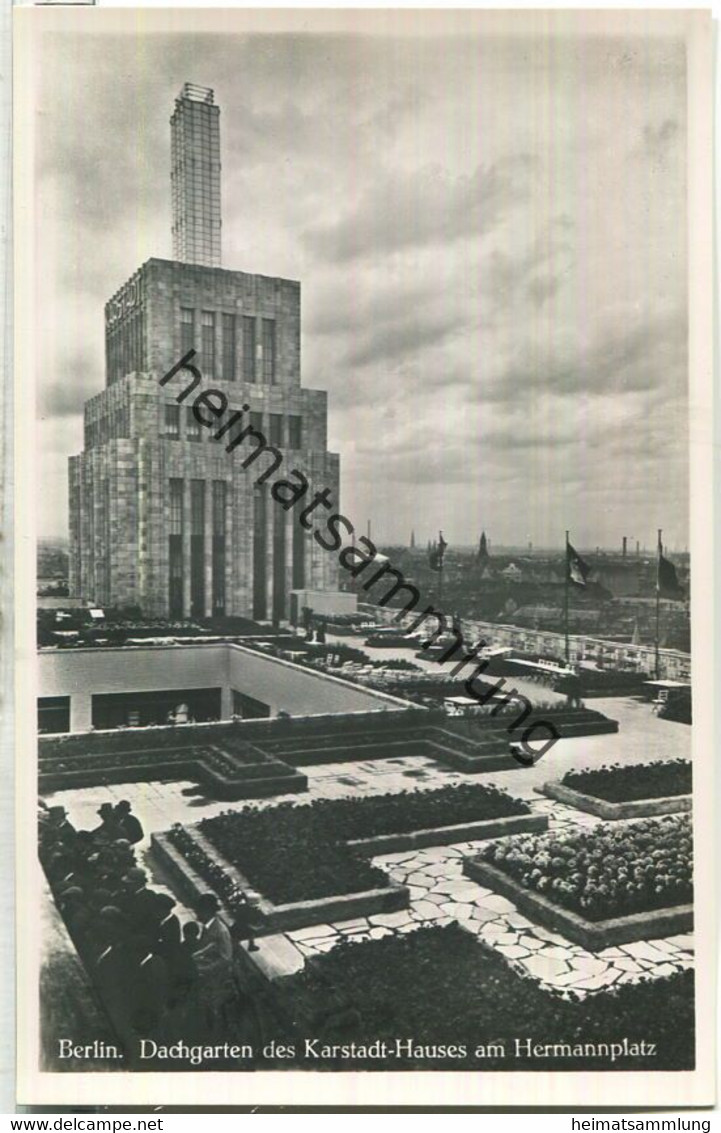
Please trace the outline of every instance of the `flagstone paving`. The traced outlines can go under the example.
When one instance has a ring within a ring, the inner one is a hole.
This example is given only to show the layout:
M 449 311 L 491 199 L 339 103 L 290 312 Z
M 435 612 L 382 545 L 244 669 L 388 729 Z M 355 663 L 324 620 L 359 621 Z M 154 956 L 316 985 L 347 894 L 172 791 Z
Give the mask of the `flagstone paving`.
M 365 931 L 356 922 L 353 939 L 367 939 L 376 925 L 404 934 L 424 925 L 448 924 L 454 919 L 486 945 L 505 957 L 519 972 L 529 975 L 547 987 L 583 995 L 612 985 L 665 976 L 693 965 L 693 934 L 686 934 L 666 939 L 634 942 L 592 953 L 566 940 L 562 935 L 536 925 L 516 910 L 511 901 L 469 880 L 462 874 L 463 856 L 484 844 L 480 841 L 374 857 L 373 862 L 397 881 L 405 884 L 412 879 L 413 892 L 408 910 L 369 917 Z M 601 820 L 555 802 L 540 800 L 531 804 L 534 811 L 549 814 L 551 829 L 592 826 Z M 323 926 L 331 931 L 316 948 L 310 929 L 303 941 L 305 955 L 328 950 L 344 938 L 339 925 Z

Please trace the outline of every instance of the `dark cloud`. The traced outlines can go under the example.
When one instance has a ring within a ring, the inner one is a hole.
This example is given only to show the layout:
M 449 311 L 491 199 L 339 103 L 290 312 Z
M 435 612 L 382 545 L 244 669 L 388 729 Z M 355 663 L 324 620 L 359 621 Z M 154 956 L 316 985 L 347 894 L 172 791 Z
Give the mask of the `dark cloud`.
M 405 175 L 380 171 L 378 179 L 365 193 L 354 208 L 331 224 L 323 223 L 309 229 L 302 235 L 306 245 L 322 259 L 337 263 L 388 255 L 396 251 L 484 235 L 501 223 L 513 208 L 530 197 L 537 161 L 531 154 L 513 154 L 486 166 L 478 166 L 472 176 L 451 180 L 441 166 L 428 166 Z
M 407 359 L 431 345 L 437 346 L 463 324 L 463 316 L 451 309 L 432 312 L 417 309 L 387 323 L 380 328 L 373 328 L 358 342 L 351 347 L 347 356 L 348 363 L 355 366 L 362 366 L 378 363 L 390 363 L 400 359 Z
M 621 318 L 614 327 L 605 327 L 588 342 L 582 339 L 580 333 L 548 340 L 527 342 L 514 355 L 496 381 L 471 391 L 471 398 L 488 402 L 509 402 L 526 395 L 537 397 L 546 394 L 566 397 L 601 396 L 611 392 L 620 396 L 641 391 L 656 391 L 660 396 L 663 389 L 684 389 L 687 381 L 687 314 L 678 310 L 661 317 L 626 326 Z

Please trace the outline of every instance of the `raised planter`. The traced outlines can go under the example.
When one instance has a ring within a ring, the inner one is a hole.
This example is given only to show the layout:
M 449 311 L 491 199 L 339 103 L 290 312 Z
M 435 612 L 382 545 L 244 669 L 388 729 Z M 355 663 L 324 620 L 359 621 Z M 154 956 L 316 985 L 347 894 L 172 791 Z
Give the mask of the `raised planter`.
M 494 838 L 517 833 L 534 832 L 544 832 L 548 827 L 548 817 L 544 815 L 512 815 L 507 817 L 418 830 L 407 833 L 380 835 L 367 838 L 349 840 L 346 845 L 374 854 L 384 852 L 399 852 L 404 850 L 432 846 L 451 845 L 455 843 Z
M 323 746 L 304 748 L 300 746 L 291 754 L 286 754 L 286 759 L 295 766 L 303 766 L 393 758 L 411 757 L 421 755 L 432 757 L 426 738 L 417 741 L 378 736 L 377 740 L 366 737 L 363 741 L 355 742 L 351 739 L 345 742 L 339 734 L 333 747 Z
M 569 910 L 564 909 L 541 894 L 530 890 L 489 863 L 473 858 L 465 858 L 463 868 L 464 874 L 477 882 L 512 901 L 520 912 L 545 927 L 560 934 L 570 941 L 592 952 L 597 952 L 611 946 L 641 940 L 653 939 L 687 932 L 693 929 L 693 905 L 685 905 L 628 915 L 616 918 L 592 922 Z
M 256 892 L 253 887 L 235 867 L 224 859 L 215 847 L 194 827 L 185 827 L 186 831 L 197 843 L 224 871 L 239 888 L 256 898 L 256 906 L 262 915 L 263 923 L 257 935 L 265 935 L 302 928 L 329 921 L 350 919 L 403 909 L 409 905 L 409 889 L 389 879 L 387 887 L 309 900 L 276 905 Z M 151 838 L 151 851 L 170 876 L 184 898 L 193 905 L 200 894 L 208 892 L 211 886 L 190 867 L 184 857 L 163 834 L 153 834 Z
M 504 733 L 497 741 L 486 741 L 478 746 L 480 750 L 475 754 L 460 750 L 454 750 L 434 740 L 430 742 L 431 751 L 427 754 L 453 769 L 468 774 L 478 774 L 484 772 L 502 770 L 511 770 L 518 767 L 518 763 L 512 758 L 509 745 L 510 741 L 508 735 Z
M 669 796 L 652 799 L 623 802 L 613 802 L 580 792 L 559 782 L 550 781 L 543 784 L 541 792 L 548 797 L 607 820 L 615 820 L 644 817 L 690 811 L 692 807 L 692 795 Z
M 52 792 L 76 788 L 135 782 L 147 782 L 166 779 L 176 781 L 182 778 L 187 778 L 207 785 L 215 798 L 227 801 L 236 801 L 282 794 L 307 791 L 307 776 L 289 769 L 287 774 L 260 777 L 253 779 L 231 779 L 207 768 L 200 763 L 188 762 L 187 764 L 167 763 L 127 766 L 116 766 L 99 769 L 41 772 L 39 778 L 40 791 Z
M 226 762 L 237 763 L 236 774 L 230 776 L 213 765 L 213 751 L 211 746 L 207 761 L 203 757 L 203 750 L 194 753 L 192 749 L 176 749 L 176 758 L 171 760 L 168 748 L 146 749 L 147 762 L 123 764 L 121 751 L 117 753 L 118 763 L 95 767 L 90 754 L 85 768 L 60 769 L 55 764 L 61 760 L 46 757 L 41 762 L 39 772 L 39 789 L 45 791 L 55 791 L 79 787 L 108 785 L 113 783 L 146 782 L 164 779 L 176 781 L 185 777 L 206 785 L 216 798 L 231 801 L 306 791 L 308 777 L 279 760 L 263 757 L 257 762 L 249 763 L 234 759 L 233 753 L 216 749 Z

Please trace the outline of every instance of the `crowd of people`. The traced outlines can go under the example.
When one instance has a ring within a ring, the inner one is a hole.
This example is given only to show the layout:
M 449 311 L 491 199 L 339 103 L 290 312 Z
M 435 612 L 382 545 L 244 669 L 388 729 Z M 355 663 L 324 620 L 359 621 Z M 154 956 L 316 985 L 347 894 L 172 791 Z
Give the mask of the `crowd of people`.
M 201 894 L 194 907 L 195 918 L 182 920 L 174 897 L 149 886 L 146 871 L 139 867 L 135 850 L 144 837 L 142 826 L 128 802 L 103 803 L 98 810 L 99 824 L 89 831 L 74 828 L 64 807 L 39 804 L 39 855 L 56 903 L 91 980 L 123 1043 L 130 1049 L 140 1037 L 212 1039 L 245 1032 L 252 1024 L 253 1004 L 244 987 L 242 966 L 238 962 L 239 938 L 248 940 L 249 951 L 256 948 L 249 922 L 236 919 L 233 933 L 221 914 L 219 902 L 213 893 Z

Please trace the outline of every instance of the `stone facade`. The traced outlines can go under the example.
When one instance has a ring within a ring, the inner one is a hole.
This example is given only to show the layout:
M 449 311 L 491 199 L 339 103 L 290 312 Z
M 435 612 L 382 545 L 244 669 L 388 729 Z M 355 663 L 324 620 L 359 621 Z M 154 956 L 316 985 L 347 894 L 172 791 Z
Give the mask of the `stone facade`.
M 86 601 L 115 606 L 138 605 L 146 614 L 161 616 L 239 615 L 280 622 L 288 618 L 291 589 L 337 590 L 338 563 L 297 524 L 296 511 L 286 512 L 270 498 L 269 485 L 295 467 L 305 474 L 313 492 L 329 488 L 335 506 L 339 501 L 339 457 L 327 451 L 327 393 L 300 386 L 300 287 L 297 282 L 151 258 L 106 305 L 107 388 L 85 404 L 85 452 L 70 459 L 71 592 Z M 219 389 L 228 397 L 228 413 L 250 406 L 242 425 L 252 424 L 281 452 L 283 463 L 261 489 L 255 482 L 272 463 L 262 455 L 245 470 L 241 465 L 255 448 L 248 442 L 226 453 L 233 432 L 220 442 L 192 416 L 192 399 L 207 388 Z M 182 482 L 182 520 L 174 525 L 182 550 L 182 606 L 170 599 L 170 480 Z M 185 369 L 163 387 L 159 381 L 191 348 L 197 350 L 193 362 L 202 373 L 202 382 L 181 405 L 176 399 L 194 379 Z M 225 483 L 224 523 L 214 512 L 215 484 Z M 191 538 L 196 540 L 195 587 L 191 595 Z M 218 535 L 224 540 L 223 554 L 218 557 Z

